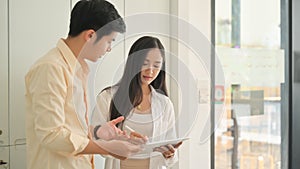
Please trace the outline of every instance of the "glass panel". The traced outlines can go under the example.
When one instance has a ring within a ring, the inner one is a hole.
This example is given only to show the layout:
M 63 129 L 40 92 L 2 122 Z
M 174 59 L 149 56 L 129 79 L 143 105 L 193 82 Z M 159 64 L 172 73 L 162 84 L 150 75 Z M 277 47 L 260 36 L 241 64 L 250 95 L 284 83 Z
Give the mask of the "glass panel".
M 224 88 L 224 108 L 223 114 L 219 119 L 215 119 L 216 123 L 215 138 L 215 169 L 281 169 L 281 127 L 282 102 L 281 95 L 282 90 L 281 85 L 285 82 L 284 62 L 285 51 L 281 48 L 282 42 L 280 40 L 287 37 L 281 37 L 281 11 L 280 0 L 267 0 L 263 1 L 257 0 L 215 0 L 215 27 L 216 57 L 221 63 L 226 82 Z M 223 94 L 216 89 L 216 96 Z

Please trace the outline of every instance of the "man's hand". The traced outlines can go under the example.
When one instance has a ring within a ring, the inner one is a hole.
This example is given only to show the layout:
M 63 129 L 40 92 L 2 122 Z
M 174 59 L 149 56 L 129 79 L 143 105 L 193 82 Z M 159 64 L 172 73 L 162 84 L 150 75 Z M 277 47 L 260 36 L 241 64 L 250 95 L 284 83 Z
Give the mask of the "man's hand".
M 105 140 L 111 140 L 121 136 L 126 137 L 128 137 L 125 132 L 116 127 L 116 125 L 124 120 L 124 118 L 125 117 L 121 116 L 117 118 L 108 122 L 100 127 L 97 131 L 96 133 L 99 138 Z
M 132 155 L 142 150 L 142 146 L 140 145 L 133 144 L 127 141 L 121 140 L 112 140 L 108 141 L 102 140 L 96 140 L 95 143 L 103 149 L 108 152 L 108 154 L 114 157 L 122 160 L 126 159 Z

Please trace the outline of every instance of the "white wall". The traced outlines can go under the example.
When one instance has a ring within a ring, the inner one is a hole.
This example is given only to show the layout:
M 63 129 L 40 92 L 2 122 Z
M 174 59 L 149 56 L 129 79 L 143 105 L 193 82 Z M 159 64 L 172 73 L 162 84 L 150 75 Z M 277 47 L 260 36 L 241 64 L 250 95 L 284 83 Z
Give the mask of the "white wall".
M 189 26 L 195 28 L 196 32 L 190 29 L 185 28 L 185 26 L 179 25 L 179 34 L 188 34 L 187 43 L 188 44 L 178 43 L 178 55 L 182 62 L 189 68 L 194 79 L 189 79 L 190 86 L 195 80 L 197 87 L 197 91 L 189 91 L 189 93 L 197 92 L 200 93 L 207 93 L 206 102 L 202 103 L 198 102 L 198 111 L 189 135 L 192 138 L 180 148 L 180 154 L 179 168 L 187 168 L 191 169 L 206 168 L 210 168 L 210 133 L 206 133 L 206 131 L 210 131 L 210 122 L 209 95 L 210 87 L 209 80 L 210 72 L 206 72 L 210 70 L 210 50 L 211 24 L 210 0 L 196 0 L 182 1 L 178 0 L 178 16 L 189 24 Z M 191 116 L 190 118 L 186 117 L 188 119 L 192 118 L 194 112 L 187 112 L 189 111 L 184 109 L 182 113 L 186 113 L 186 116 Z M 186 75 L 179 75 L 179 78 L 185 78 Z M 181 67 L 179 66 L 177 71 L 181 72 Z M 194 50 L 200 46 L 200 51 Z M 180 121 L 184 126 L 185 121 Z M 188 106 L 195 106 L 191 104 Z M 194 100 L 190 100 L 192 103 Z

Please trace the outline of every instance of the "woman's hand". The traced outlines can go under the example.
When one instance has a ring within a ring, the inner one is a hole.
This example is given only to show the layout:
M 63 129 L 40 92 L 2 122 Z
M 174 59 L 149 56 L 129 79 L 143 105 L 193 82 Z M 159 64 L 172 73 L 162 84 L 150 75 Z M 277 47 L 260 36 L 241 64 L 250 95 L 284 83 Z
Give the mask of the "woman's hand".
M 154 152 L 155 151 L 161 152 L 166 159 L 168 159 L 174 157 L 175 152 L 178 147 L 183 143 L 181 142 L 178 143 L 173 145 L 170 144 L 154 148 Z
M 135 132 L 131 132 L 130 135 L 130 140 L 129 138 L 130 142 L 132 142 L 134 144 L 144 144 L 148 141 L 148 137 L 134 131 Z

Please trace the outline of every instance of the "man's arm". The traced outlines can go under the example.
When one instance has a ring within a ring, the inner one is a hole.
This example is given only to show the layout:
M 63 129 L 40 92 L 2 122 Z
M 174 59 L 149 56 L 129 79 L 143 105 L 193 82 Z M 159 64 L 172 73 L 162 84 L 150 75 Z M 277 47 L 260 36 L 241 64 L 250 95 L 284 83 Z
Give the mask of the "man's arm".
M 67 90 L 66 75 L 62 67 L 62 66 L 47 63 L 43 63 L 34 68 L 34 69 L 30 75 L 26 79 L 27 91 L 32 99 L 32 112 L 28 112 L 34 117 L 33 121 L 27 123 L 34 123 L 34 131 L 42 146 L 49 149 L 51 151 L 66 155 L 70 155 L 71 154 L 75 155 L 84 150 L 89 143 L 89 139 L 85 136 L 72 132 L 69 126 L 66 126 L 65 119 L 65 106 L 67 94 Z
M 108 151 L 105 150 L 97 145 L 94 141 L 90 140 L 88 144 L 82 152 L 78 153 L 79 154 L 98 154 L 107 155 L 109 154 Z
M 110 155 L 114 157 L 122 160 L 126 159 L 130 156 L 142 150 L 142 146 L 140 145 L 133 144 L 127 141 L 119 140 L 112 140 L 108 141 L 102 140 L 98 140 L 96 141 L 90 140 L 89 143 L 83 151 L 78 154 L 93 154 Z

